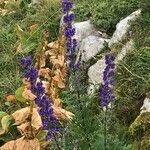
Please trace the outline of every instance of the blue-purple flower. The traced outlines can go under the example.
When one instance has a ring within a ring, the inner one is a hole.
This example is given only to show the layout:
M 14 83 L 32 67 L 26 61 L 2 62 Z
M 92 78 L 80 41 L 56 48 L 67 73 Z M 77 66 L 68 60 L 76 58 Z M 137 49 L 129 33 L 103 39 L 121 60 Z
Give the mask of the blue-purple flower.
M 107 107 L 109 103 L 114 101 L 115 100 L 114 91 L 114 87 L 113 87 L 115 82 L 114 79 L 115 69 L 115 65 L 114 60 L 115 62 L 115 58 L 114 54 L 110 53 L 111 54 L 106 54 L 105 58 L 105 62 L 106 66 L 104 71 L 103 74 L 103 83 L 100 91 L 101 93 L 101 104 L 104 108 L 104 106 Z
M 38 71 L 33 65 L 32 57 L 30 55 L 29 57 L 21 59 L 21 64 L 24 70 L 24 75 L 29 81 L 31 85 L 31 92 L 35 95 L 36 95 L 35 101 L 36 105 L 40 108 L 39 113 L 39 114 L 41 117 L 42 122 L 43 126 L 43 129 L 48 131 L 46 136 L 46 140 L 50 140 L 55 132 L 59 132 L 58 121 L 56 117 L 54 116 L 53 111 L 51 100 L 45 95 L 45 89 L 44 89 L 42 81 L 39 79 L 38 78 Z M 36 80 L 38 79 L 39 81 Z
M 69 0 L 63 0 L 62 5 L 64 15 L 65 14 L 70 10 L 73 8 L 73 3 Z
M 75 16 L 72 10 L 73 8 L 73 3 L 69 0 L 63 0 L 62 5 L 63 15 L 64 13 L 63 20 L 65 25 L 64 26 L 64 34 L 66 39 L 66 43 L 67 53 L 66 55 L 68 60 L 70 69 L 74 69 L 78 67 L 80 63 L 74 64 L 74 57 L 76 50 L 78 44 L 76 39 L 74 38 L 73 38 L 75 34 L 75 29 L 73 25 L 72 24 L 73 20 L 74 22 Z

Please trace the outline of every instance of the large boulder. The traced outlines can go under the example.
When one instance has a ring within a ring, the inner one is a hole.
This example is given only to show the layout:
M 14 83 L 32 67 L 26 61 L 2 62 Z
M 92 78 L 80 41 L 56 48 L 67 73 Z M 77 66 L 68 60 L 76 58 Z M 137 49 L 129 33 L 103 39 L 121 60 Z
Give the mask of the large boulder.
M 91 23 L 89 19 L 88 21 L 87 21 L 76 23 L 74 25 L 76 29 L 76 31 L 75 38 L 79 40 L 77 41 L 81 41 L 85 38 L 90 35 L 99 35 L 98 31 L 97 31 Z
M 79 50 L 81 54 L 81 60 L 85 62 L 89 61 L 89 60 L 98 54 L 102 49 L 103 47 L 104 49 L 104 42 L 108 42 L 110 40 L 106 39 L 96 36 L 90 36 L 92 35 L 89 36 L 82 40 L 81 45 L 79 49 Z
M 139 17 L 141 13 L 141 9 L 138 10 L 134 12 L 124 19 L 119 22 L 116 26 L 116 30 L 113 35 L 109 43 L 109 47 L 111 47 L 115 44 L 120 42 L 125 39 L 125 37 L 129 30 L 132 23 Z

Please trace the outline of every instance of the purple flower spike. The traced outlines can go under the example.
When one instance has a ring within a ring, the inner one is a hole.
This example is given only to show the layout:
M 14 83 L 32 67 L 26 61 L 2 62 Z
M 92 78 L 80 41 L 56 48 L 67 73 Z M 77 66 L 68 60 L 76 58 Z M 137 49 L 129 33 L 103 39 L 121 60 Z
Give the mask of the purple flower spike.
M 69 9 L 70 11 L 73 7 L 73 3 L 69 1 L 71 0 L 63 0 L 62 4 L 63 12 L 64 14 L 68 12 Z
M 44 131 L 45 130 L 48 130 L 46 138 L 46 140 L 48 140 L 52 138 L 53 133 L 57 132 L 55 130 L 57 126 L 58 122 L 57 118 L 54 116 L 53 111 L 51 100 L 45 95 L 45 89 L 41 80 L 40 79 L 37 83 L 38 75 L 38 71 L 33 65 L 31 56 L 29 56 L 29 57 L 21 59 L 21 64 L 24 70 L 24 74 L 25 78 L 26 78 L 30 81 L 31 87 L 31 92 L 35 95 L 36 95 L 35 101 L 36 105 L 40 108 L 39 113 L 39 114 L 41 117 L 42 122 Z
M 74 62 L 73 62 L 77 46 L 78 46 L 77 40 L 72 37 L 74 36 L 76 31 L 72 24 L 73 20 L 74 22 L 75 17 L 74 13 L 72 11 L 73 7 L 73 3 L 69 0 L 63 0 L 62 4 L 62 8 L 64 16 L 63 20 L 64 22 L 64 33 L 66 40 L 67 56 L 68 60 L 69 68 L 73 70 L 79 68 L 79 65 L 74 64 Z
M 114 93 L 114 88 L 113 86 L 115 82 L 113 78 L 115 73 L 115 65 L 114 60 L 115 62 L 115 58 L 114 54 L 110 54 L 112 53 L 108 54 L 105 57 L 105 61 L 106 65 L 105 69 L 103 73 L 103 83 L 100 91 L 101 95 L 101 104 L 103 107 L 107 107 L 109 103 L 114 101 L 115 100 L 115 96 L 113 95 Z

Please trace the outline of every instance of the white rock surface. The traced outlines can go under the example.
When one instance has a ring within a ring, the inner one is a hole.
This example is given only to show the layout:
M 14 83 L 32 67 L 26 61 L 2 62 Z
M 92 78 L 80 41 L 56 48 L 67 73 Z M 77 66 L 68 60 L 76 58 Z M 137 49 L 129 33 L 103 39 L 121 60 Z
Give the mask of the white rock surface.
M 125 36 L 127 33 L 130 27 L 131 23 L 135 21 L 140 15 L 141 14 L 141 10 L 140 9 L 134 12 L 124 19 L 119 22 L 116 27 L 116 30 L 113 35 L 109 43 L 109 47 L 110 47 L 116 43 L 121 42 L 125 37 Z
M 76 29 L 76 31 L 75 38 L 79 40 L 77 41 L 81 41 L 86 37 L 90 35 L 98 35 L 98 31 L 96 31 L 96 30 L 92 24 L 91 24 L 89 20 L 87 21 L 76 23 L 74 25 Z
M 96 63 L 89 68 L 88 72 L 89 82 L 88 93 L 89 95 L 94 93 L 95 89 L 99 87 L 100 83 L 104 82 L 103 81 L 103 73 L 106 65 L 105 64 L 105 57 L 103 57 L 103 58 L 97 61 L 97 63 Z
M 103 47 L 104 49 L 104 42 L 108 42 L 110 40 L 102 38 L 101 38 L 97 36 L 90 36 L 86 37 L 86 38 L 82 40 L 81 45 L 79 48 L 79 50 L 81 54 L 81 61 L 85 61 L 86 62 L 92 58 L 93 57 L 97 55 L 102 49 Z
M 117 56 L 116 60 L 116 64 L 118 61 L 124 60 L 122 59 L 126 56 L 127 52 L 133 48 L 134 48 L 134 44 L 132 39 L 126 43 L 122 48 L 120 52 Z
M 150 112 L 150 99 L 149 98 L 145 98 L 144 102 L 143 103 L 143 107 L 142 105 L 140 113 L 149 112 Z
M 74 23 L 74 26 L 76 30 L 75 38 L 80 42 L 85 38 L 90 35 L 100 35 L 100 34 L 94 27 L 91 23 L 90 20 L 88 20 L 86 21 Z M 64 24 L 63 22 L 63 18 L 62 16 L 60 23 L 60 30 L 62 28 Z

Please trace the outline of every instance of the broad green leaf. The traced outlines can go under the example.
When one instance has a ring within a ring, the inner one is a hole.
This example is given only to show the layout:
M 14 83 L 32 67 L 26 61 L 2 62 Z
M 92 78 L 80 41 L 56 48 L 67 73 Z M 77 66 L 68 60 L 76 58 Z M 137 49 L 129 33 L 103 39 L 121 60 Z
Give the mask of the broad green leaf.
M 1 124 L 3 129 L 7 132 L 12 120 L 12 117 L 9 115 L 4 116 L 1 120 Z
M 16 98 L 18 101 L 23 103 L 27 101 L 26 100 L 22 95 L 24 90 L 24 87 L 20 87 L 16 90 L 15 94 Z
M 5 102 L 6 107 L 7 106 L 10 106 L 11 105 L 10 102 Z
M 5 115 L 1 120 L 0 134 L 1 135 L 8 132 L 10 124 L 11 124 L 12 118 L 10 115 Z
M 8 115 L 6 112 L 0 111 L 0 121 L 4 116 Z

